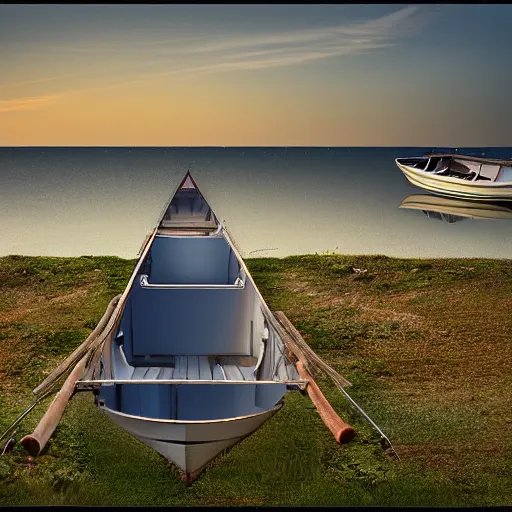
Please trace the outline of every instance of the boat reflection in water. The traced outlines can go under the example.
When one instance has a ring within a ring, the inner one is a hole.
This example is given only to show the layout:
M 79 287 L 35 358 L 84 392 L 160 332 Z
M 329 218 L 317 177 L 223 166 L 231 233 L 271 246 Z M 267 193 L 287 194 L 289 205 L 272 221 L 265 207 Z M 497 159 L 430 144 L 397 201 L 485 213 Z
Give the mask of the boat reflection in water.
M 401 208 L 420 210 L 424 213 L 427 218 L 441 220 L 449 223 L 453 223 L 471 218 L 472 219 L 512 219 L 512 201 L 488 202 L 475 201 L 443 197 L 427 194 L 413 194 L 406 197 L 398 207 Z

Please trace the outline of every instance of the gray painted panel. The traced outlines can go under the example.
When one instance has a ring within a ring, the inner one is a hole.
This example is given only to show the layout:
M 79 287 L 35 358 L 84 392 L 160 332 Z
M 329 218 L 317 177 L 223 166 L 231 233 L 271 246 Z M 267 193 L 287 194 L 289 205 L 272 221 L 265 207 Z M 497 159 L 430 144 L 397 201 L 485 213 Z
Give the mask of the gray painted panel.
M 188 356 L 188 358 L 187 379 L 194 380 L 199 380 L 199 365 L 198 356 Z
M 227 380 L 225 377 L 219 364 L 216 363 L 213 368 L 213 380 Z
M 202 379 L 207 380 L 211 380 L 212 378 L 212 373 L 208 357 L 206 356 L 199 356 L 199 378 Z
M 149 380 L 156 380 L 158 377 L 159 372 L 160 374 L 161 368 L 157 367 L 156 367 L 150 367 L 145 375 L 145 378 Z
M 174 378 L 174 368 L 162 368 L 160 372 L 159 373 L 157 378 L 163 380 L 169 380 Z
M 129 432 L 136 436 L 140 436 L 145 438 L 175 441 L 200 442 L 207 442 L 244 436 L 255 430 L 280 409 L 281 405 L 261 414 L 231 421 L 188 423 L 173 423 L 158 421 L 149 421 L 145 418 L 141 418 L 126 416 L 105 407 L 104 411 L 111 419 Z
M 234 253 L 230 247 L 229 259 L 228 282 L 229 284 L 234 283 L 239 275 L 240 270 L 240 266 Z
M 111 359 L 113 363 L 114 373 L 114 378 L 120 380 L 126 380 L 130 379 L 133 372 L 133 367 L 129 365 L 123 352 L 123 347 L 118 345 L 117 341 L 113 341 L 111 345 L 112 354 Z
M 134 385 L 115 385 L 120 386 L 120 390 L 121 402 L 120 406 L 123 413 L 140 416 L 141 415 L 139 397 L 138 386 Z
M 233 385 L 178 385 L 178 420 L 191 421 L 221 419 L 243 416 L 265 411 L 273 407 L 282 397 L 286 391 L 286 386 L 278 384 L 265 384 L 243 385 L 231 384 Z
M 226 358 L 222 358 L 221 364 L 224 370 L 226 375 L 229 380 L 244 380 L 244 377 L 233 359 L 234 358 L 230 358 L 224 357 Z
M 137 367 L 133 372 L 131 379 L 134 380 L 143 379 L 148 369 L 147 367 Z
M 228 385 L 202 384 L 189 385 L 185 384 L 116 384 L 112 386 L 101 386 L 100 397 L 106 401 L 107 407 L 128 414 L 157 419 L 176 419 L 184 421 L 199 421 L 216 420 L 251 415 L 271 409 L 279 402 L 286 392 L 286 385 L 281 383 L 271 384 L 258 384 L 232 384 Z M 120 405 L 117 398 L 121 396 Z
M 223 237 L 160 237 L 156 236 L 150 253 L 151 265 L 149 284 L 233 284 L 238 276 L 238 263 L 234 257 L 230 258 L 231 248 Z
M 254 366 L 243 366 L 239 365 L 238 367 L 243 376 L 244 381 L 245 380 L 255 380 L 254 371 Z
M 156 289 L 144 288 L 136 281 L 131 293 L 132 333 L 125 329 L 125 352 L 129 363 L 134 355 L 144 356 L 173 355 L 203 355 L 226 354 L 241 355 L 250 353 L 250 324 L 254 295 L 252 287 L 225 289 Z
M 186 379 L 187 377 L 187 368 L 188 364 L 187 357 L 185 356 L 180 356 L 176 358 L 176 364 L 174 372 L 173 379 Z

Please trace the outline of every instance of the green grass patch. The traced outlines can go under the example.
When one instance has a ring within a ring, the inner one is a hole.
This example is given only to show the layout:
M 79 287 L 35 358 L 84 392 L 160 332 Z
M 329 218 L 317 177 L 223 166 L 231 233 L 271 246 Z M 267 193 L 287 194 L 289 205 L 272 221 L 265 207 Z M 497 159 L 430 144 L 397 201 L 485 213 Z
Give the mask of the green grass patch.
M 501 506 L 510 504 L 511 442 L 509 431 L 511 402 L 509 335 L 512 325 L 509 313 L 512 302 L 512 268 L 511 260 L 449 259 L 400 259 L 378 256 L 326 254 L 250 259 L 246 263 L 271 309 L 284 311 L 313 349 L 353 383 L 347 391 L 389 436 L 403 461 L 399 462 L 382 448 L 380 437 L 325 376 L 317 375 L 317 382 L 340 415 L 356 429 L 357 437 L 346 446 L 337 445 L 308 398 L 296 392 L 286 394 L 284 407 L 258 431 L 213 461 L 193 486 L 186 488 L 172 464 L 107 419 L 94 405 L 91 395 L 80 393 L 74 397 L 42 455 L 31 459 L 19 444 L 0 458 L 0 505 L 165 506 L 312 506 Z M 4 430 L 32 400 L 31 390 L 92 331 L 113 296 L 123 291 L 136 262 L 112 257 L 50 258 L 11 256 L 0 259 L 0 411 L 0 430 Z M 50 396 L 21 423 L 16 439 L 32 431 L 51 400 Z

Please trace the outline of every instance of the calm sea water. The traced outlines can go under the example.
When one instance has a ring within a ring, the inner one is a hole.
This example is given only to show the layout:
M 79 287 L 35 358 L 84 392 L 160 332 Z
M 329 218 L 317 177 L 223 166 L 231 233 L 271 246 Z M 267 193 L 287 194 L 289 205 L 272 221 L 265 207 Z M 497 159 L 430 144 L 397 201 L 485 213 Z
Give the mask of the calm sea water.
M 330 251 L 346 254 L 382 254 L 399 257 L 477 257 L 510 258 L 512 254 L 512 219 L 484 220 L 427 217 L 423 211 L 397 208 L 410 194 L 428 194 L 409 184 L 393 161 L 395 157 L 421 155 L 432 148 L 270 148 L 0 148 L 0 255 L 16 254 L 68 256 L 85 255 L 115 255 L 134 258 L 147 232 L 151 230 L 185 172 L 189 169 L 218 217 L 226 222 L 244 256 L 280 256 Z M 470 148 L 458 152 L 506 158 L 512 156 L 512 148 Z

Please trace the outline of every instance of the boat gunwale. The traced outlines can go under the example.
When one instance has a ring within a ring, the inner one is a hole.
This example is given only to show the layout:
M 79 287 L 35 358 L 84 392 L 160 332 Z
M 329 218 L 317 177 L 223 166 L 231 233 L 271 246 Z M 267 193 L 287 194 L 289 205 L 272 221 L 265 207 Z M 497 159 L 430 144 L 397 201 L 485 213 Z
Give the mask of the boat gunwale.
M 463 160 L 472 161 L 480 163 L 485 163 L 498 164 L 506 166 L 512 166 L 512 160 L 501 159 L 472 156 L 468 155 L 463 155 L 455 153 L 440 153 L 438 154 L 430 154 L 423 157 L 416 157 L 419 158 L 449 158 Z M 415 156 L 411 158 L 416 158 Z
M 183 284 L 149 283 L 147 274 L 140 274 L 140 286 L 144 289 L 179 289 L 192 290 L 196 289 L 203 290 L 209 289 L 222 290 L 245 290 L 245 281 L 241 280 L 241 279 L 233 284 Z
M 418 177 L 426 177 L 427 181 L 431 181 L 435 183 L 444 183 L 461 185 L 469 188 L 469 190 L 476 190 L 479 188 L 490 190 L 509 189 L 512 191 L 512 181 L 509 181 L 498 183 L 494 181 L 486 181 L 478 182 L 451 177 L 438 175 L 414 168 L 404 164 L 395 159 L 397 166 L 401 169 L 404 174 L 408 173 Z
M 182 229 L 172 227 L 172 229 L 178 232 L 175 234 L 171 234 L 161 230 L 163 229 L 171 230 L 171 228 L 157 228 L 156 238 L 169 238 L 204 239 L 221 238 L 223 237 L 222 230 L 222 226 L 220 225 L 213 231 L 206 231 L 206 230 L 182 228 Z M 205 232 L 209 233 L 207 237 L 203 234 L 186 234 L 187 230 L 194 233 Z
M 119 416 L 137 420 L 144 422 L 150 422 L 167 424 L 186 425 L 201 425 L 225 423 L 238 421 L 266 415 L 272 412 L 278 412 L 284 404 L 279 403 L 278 404 L 267 410 L 253 414 L 229 418 L 210 420 L 177 420 L 167 419 L 151 418 L 143 416 L 138 416 L 120 412 L 109 408 L 104 405 L 99 406 L 100 409 L 109 413 Z
M 243 384 L 247 385 L 251 384 L 256 385 L 260 384 L 273 385 L 279 384 L 292 385 L 305 385 L 309 382 L 304 379 L 296 379 L 269 381 L 259 380 L 218 380 L 206 379 L 202 380 L 198 379 L 169 379 L 165 380 L 151 379 L 118 380 L 112 379 L 107 379 L 103 380 L 79 380 L 76 385 L 81 388 L 84 384 L 91 385 L 100 385 L 109 386 L 117 384 L 180 384 L 186 385 L 189 384 L 195 385 L 204 384 L 219 384 L 223 385 L 234 384 Z

